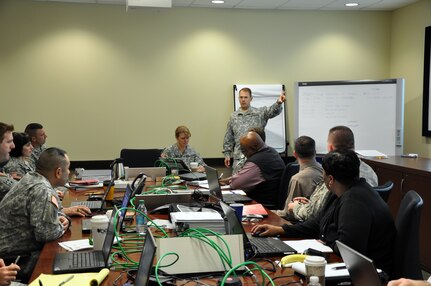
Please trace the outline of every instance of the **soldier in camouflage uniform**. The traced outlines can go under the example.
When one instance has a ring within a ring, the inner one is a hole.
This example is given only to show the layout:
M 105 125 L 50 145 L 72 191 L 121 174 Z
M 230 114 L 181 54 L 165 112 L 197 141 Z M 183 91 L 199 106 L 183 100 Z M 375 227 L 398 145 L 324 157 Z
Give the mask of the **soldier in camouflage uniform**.
M 46 132 L 41 124 L 37 123 L 31 123 L 26 126 L 25 131 L 29 136 L 34 149 L 33 149 L 31 157 L 31 164 L 34 169 L 36 165 L 36 163 L 41 154 L 46 148 L 45 144 L 47 136 Z
M 70 222 L 68 217 L 61 211 L 59 199 L 54 188 L 58 186 L 62 186 L 68 181 L 70 162 L 67 155 L 63 150 L 56 148 L 48 148 L 41 156 L 37 162 L 36 171 L 27 174 L 9 191 L 0 203 L 0 208 L 2 211 L 0 218 L 0 257 L 7 258 L 13 260 L 16 256 L 21 255 L 20 265 L 22 270 L 18 273 L 18 278 L 24 282 L 28 281 L 39 256 L 41 250 L 45 242 L 57 239 L 62 236 L 69 226 Z
M 12 132 L 14 129 L 13 125 L 11 125 L 0 122 L 0 202 L 6 194 L 16 182 L 11 176 L 5 173 L 4 166 L 10 158 L 10 154 L 11 150 L 15 147 L 13 140 L 13 134 Z
M 245 134 L 252 127 L 265 128 L 268 120 L 280 114 L 282 110 L 282 105 L 286 98 L 283 91 L 276 103 L 269 107 L 254 108 L 250 106 L 252 99 L 252 91 L 248 88 L 244 88 L 239 91 L 240 110 L 239 109 L 231 114 L 224 139 L 223 145 L 225 161 L 225 166 L 230 168 L 230 160 L 233 155 L 234 162 L 232 166 L 234 175 L 242 166 L 239 165 L 240 160 L 244 162 L 244 156 L 241 151 L 239 141 L 241 136 Z
M 177 142 L 169 147 L 165 148 L 161 154 L 161 158 L 181 158 L 190 169 L 190 162 L 198 162 L 198 171 L 204 172 L 204 166 L 206 165 L 198 152 L 188 144 L 191 133 L 186 126 L 178 126 L 175 131 L 175 137 Z
M 30 161 L 33 148 L 30 141 L 29 135 L 25 133 L 13 132 L 13 139 L 15 147 L 10 153 L 10 159 L 4 167 L 5 172 L 9 174 L 14 174 L 14 178 L 22 178 L 25 174 L 34 170 Z

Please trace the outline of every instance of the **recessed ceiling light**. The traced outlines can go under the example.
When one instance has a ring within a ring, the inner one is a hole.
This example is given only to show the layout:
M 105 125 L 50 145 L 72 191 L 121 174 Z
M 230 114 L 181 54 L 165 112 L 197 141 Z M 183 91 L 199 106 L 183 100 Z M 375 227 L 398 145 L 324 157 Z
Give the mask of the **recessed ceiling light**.
M 351 3 L 346 3 L 345 6 L 348 7 L 354 7 L 359 6 L 359 3 L 353 2 L 349 2 Z
M 214 4 L 224 4 L 225 1 L 223 0 L 212 0 L 211 2 Z

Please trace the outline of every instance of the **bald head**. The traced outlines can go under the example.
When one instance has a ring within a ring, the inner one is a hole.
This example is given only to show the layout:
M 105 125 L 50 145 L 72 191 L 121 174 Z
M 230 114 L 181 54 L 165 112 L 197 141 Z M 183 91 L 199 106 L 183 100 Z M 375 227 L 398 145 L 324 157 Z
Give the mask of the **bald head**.
M 240 138 L 240 144 L 242 153 L 248 158 L 259 151 L 264 145 L 264 142 L 260 136 L 255 132 L 251 131 L 252 132 L 248 132 Z

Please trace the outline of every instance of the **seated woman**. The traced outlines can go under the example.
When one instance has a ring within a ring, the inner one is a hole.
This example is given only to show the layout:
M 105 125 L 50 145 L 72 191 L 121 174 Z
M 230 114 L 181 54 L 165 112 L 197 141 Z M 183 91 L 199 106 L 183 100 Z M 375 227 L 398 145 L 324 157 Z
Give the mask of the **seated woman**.
M 323 159 L 322 166 L 324 170 L 323 176 L 324 182 L 330 193 L 328 199 L 318 215 L 304 222 L 293 225 L 286 224 L 279 226 L 265 224 L 252 227 L 252 233 L 264 236 L 284 235 L 291 238 L 310 238 L 319 239 L 338 253 L 335 241 L 338 240 L 348 245 L 357 251 L 374 260 L 375 265 L 391 276 L 392 272 L 394 241 L 396 234 L 395 225 L 388 206 L 365 180 L 359 177 L 360 161 L 353 150 L 339 150 L 329 152 Z
M 186 126 L 178 126 L 175 131 L 175 137 L 177 142 L 169 147 L 165 148 L 161 154 L 161 158 L 177 158 L 182 159 L 189 168 L 191 168 L 190 163 L 193 162 L 199 163 L 198 164 L 197 172 L 205 172 L 204 166 L 206 165 L 201 157 L 192 147 L 188 145 L 189 143 L 189 138 L 191 137 L 191 133 Z
M 30 137 L 25 133 L 13 132 L 13 139 L 15 147 L 10 153 L 10 159 L 4 167 L 5 172 L 14 176 L 14 178 L 19 179 L 27 173 L 34 170 L 31 163 L 31 156 L 33 147 L 30 141 Z

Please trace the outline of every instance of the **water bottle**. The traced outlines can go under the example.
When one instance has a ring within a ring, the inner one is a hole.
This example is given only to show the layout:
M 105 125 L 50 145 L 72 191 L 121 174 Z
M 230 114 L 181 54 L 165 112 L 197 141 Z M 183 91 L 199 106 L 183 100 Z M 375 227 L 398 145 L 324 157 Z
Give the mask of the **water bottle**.
M 138 205 L 136 209 L 138 210 L 135 213 L 136 231 L 139 235 L 144 236 L 146 235 L 147 227 L 148 229 L 147 222 L 147 218 L 143 214 L 147 215 L 147 211 L 144 200 L 140 200 Z
M 321 286 L 321 284 L 319 282 L 319 278 L 316 276 L 312 276 L 310 277 L 310 281 L 308 285 L 309 286 Z

